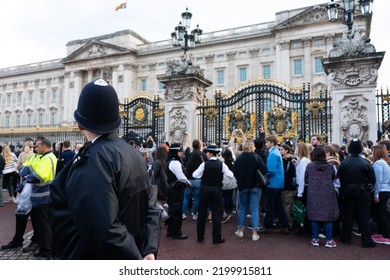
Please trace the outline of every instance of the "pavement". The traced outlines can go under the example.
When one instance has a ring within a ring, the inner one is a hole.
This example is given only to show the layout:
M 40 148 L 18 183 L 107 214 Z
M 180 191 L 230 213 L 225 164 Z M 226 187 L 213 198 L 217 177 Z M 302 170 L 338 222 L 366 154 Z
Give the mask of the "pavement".
M 14 234 L 15 228 L 15 216 L 16 204 L 9 199 L 8 192 L 3 192 L 3 200 L 4 206 L 0 208 L 0 222 L 1 220 L 0 229 L 0 245 L 4 245 L 11 241 Z M 35 252 L 23 253 L 21 248 L 16 248 L 9 250 L 0 250 L 0 260 L 34 260 L 33 253 Z M 33 233 L 32 228 L 31 221 L 29 220 L 24 237 L 24 242 L 23 247 L 27 247 L 30 243 L 30 239 Z
M 374 248 L 362 248 L 359 236 L 353 236 L 351 244 L 347 245 L 338 242 L 338 237 L 334 237 L 337 243 L 337 247 L 332 249 L 324 247 L 325 239 L 320 240 L 320 247 L 314 247 L 310 244 L 311 236 L 292 234 L 288 235 L 279 233 L 265 234 L 260 235 L 260 240 L 255 242 L 251 240 L 251 233 L 249 229 L 246 230 L 243 238 L 238 238 L 234 233 L 237 228 L 237 216 L 235 215 L 230 219 L 228 223 L 222 224 L 222 235 L 227 241 L 223 244 L 213 245 L 211 239 L 212 223 L 207 223 L 206 228 L 205 241 L 201 243 L 197 242 L 196 233 L 196 220 L 193 220 L 190 214 L 187 219 L 183 221 L 182 231 L 189 236 L 187 240 L 176 240 L 166 237 L 166 227 L 163 225 L 161 236 L 160 247 L 158 255 L 158 260 L 390 260 L 390 245 L 379 244 Z M 16 204 L 12 202 L 8 202 L 8 195 L 3 191 L 4 207 L 0 207 L 0 245 L 7 244 L 13 237 L 15 225 L 15 214 Z M 29 260 L 33 259 L 33 253 L 23 253 L 21 248 L 7 250 L 0 250 L 0 260 Z M 24 244 L 26 246 L 28 245 L 32 232 L 31 222 L 29 222 L 27 227 Z M 248 218 L 245 223 L 250 224 L 250 220 Z

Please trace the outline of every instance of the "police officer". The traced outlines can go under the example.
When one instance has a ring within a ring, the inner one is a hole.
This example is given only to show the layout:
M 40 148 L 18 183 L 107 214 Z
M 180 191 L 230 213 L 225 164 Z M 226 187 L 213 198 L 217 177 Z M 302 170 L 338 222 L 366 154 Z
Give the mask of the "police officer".
M 167 236 L 172 238 L 182 240 L 187 239 L 187 235 L 182 233 L 181 229 L 182 225 L 182 210 L 184 191 L 185 187 L 191 187 L 191 184 L 188 180 L 183 171 L 183 168 L 181 158 L 183 150 L 181 143 L 173 143 L 169 149 L 169 153 L 167 161 L 167 165 L 168 189 L 167 202 L 169 206 L 168 211 L 169 218 L 167 230 Z
M 341 242 L 345 244 L 350 244 L 353 223 L 355 215 L 357 219 L 361 233 L 361 245 L 365 248 L 375 247 L 376 243 L 372 240 L 370 232 L 371 189 L 371 188 L 376 182 L 375 174 L 370 162 L 360 156 L 363 150 L 362 144 L 360 140 L 355 138 L 349 143 L 348 150 L 350 156 L 343 160 L 339 167 L 338 174 L 341 183 L 340 194 L 342 198 L 343 208 L 342 230 L 341 237 Z
M 52 216 L 53 239 L 53 258 L 58 259 L 142 259 L 151 260 L 155 259 L 158 249 L 160 237 L 160 221 L 161 211 L 153 205 L 149 205 L 148 196 L 150 185 L 145 161 L 136 149 L 118 137 L 117 131 L 121 123 L 119 112 L 118 97 L 114 88 L 104 80 L 100 79 L 85 85 L 80 95 L 77 108 L 74 113 L 74 117 L 87 141 L 77 155 L 74 160 L 70 161 L 57 176 L 51 187 L 51 197 L 50 212 Z
M 231 179 L 235 177 L 226 164 L 218 160 L 217 155 L 220 151 L 217 145 L 211 144 L 204 150 L 208 159 L 208 161 L 203 162 L 192 174 L 194 178 L 201 178 L 201 185 L 199 197 L 199 205 L 197 225 L 197 242 L 203 242 L 204 238 L 206 221 L 207 219 L 207 211 L 209 203 L 211 203 L 212 219 L 212 230 L 213 244 L 225 243 L 225 239 L 221 237 L 221 219 L 224 207 L 222 192 L 222 182 L 224 175 Z

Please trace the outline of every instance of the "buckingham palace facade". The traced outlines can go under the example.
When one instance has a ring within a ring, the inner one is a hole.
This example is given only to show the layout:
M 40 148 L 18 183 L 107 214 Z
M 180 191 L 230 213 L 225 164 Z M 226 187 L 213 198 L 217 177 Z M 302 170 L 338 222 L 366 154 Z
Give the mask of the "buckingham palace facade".
M 50 136 L 56 141 L 66 137 L 73 141 L 79 140 L 80 136 L 77 132 L 73 115 L 83 84 L 98 78 L 103 78 L 109 81 L 117 91 L 121 104 L 140 93 L 156 95 L 164 102 L 164 85 L 157 80 L 165 75 L 168 63 L 180 59 L 183 50 L 172 46 L 171 40 L 150 42 L 132 30 L 124 30 L 113 33 L 90 38 L 74 40 L 67 43 L 65 57 L 58 59 L 0 69 L 0 144 L 22 144 L 25 138 L 43 134 Z M 199 66 L 205 78 L 213 82 L 207 90 L 207 96 L 212 97 L 216 91 L 229 92 L 243 82 L 259 78 L 279 80 L 296 87 L 309 82 L 313 92 L 327 89 L 327 77 L 323 69 L 322 60 L 342 37 L 347 28 L 340 22 L 329 22 L 327 18 L 326 4 L 278 12 L 273 21 L 211 32 L 204 30 L 201 44 L 190 50 L 194 65 Z M 369 36 L 371 21 L 371 17 L 355 16 L 354 29 L 362 35 Z

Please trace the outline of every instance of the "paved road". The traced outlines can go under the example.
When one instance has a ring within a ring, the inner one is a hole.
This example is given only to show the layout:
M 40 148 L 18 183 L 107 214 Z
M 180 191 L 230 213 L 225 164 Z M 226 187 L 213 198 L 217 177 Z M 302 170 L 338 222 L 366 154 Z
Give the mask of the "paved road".
M 199 244 L 196 240 L 196 222 L 191 219 L 183 221 L 183 232 L 189 235 L 188 240 L 174 240 L 166 237 L 166 228 L 163 227 L 159 254 L 158 259 L 163 260 L 173 260 L 177 259 L 190 260 L 263 260 L 390 260 L 390 245 L 384 245 L 378 244 L 377 248 L 361 248 L 359 237 L 353 237 L 352 244 L 346 245 L 339 243 L 337 248 L 330 249 L 323 246 L 323 242 L 321 247 L 314 247 L 310 245 L 310 237 L 291 234 L 290 235 L 276 234 L 261 235 L 260 240 L 256 242 L 252 242 L 249 229 L 242 240 L 234 235 L 236 229 L 237 219 L 234 215 L 228 223 L 222 225 L 222 233 L 226 240 L 226 243 L 218 245 L 212 245 L 211 240 L 211 223 L 207 224 L 206 229 L 205 242 Z M 14 233 L 15 221 L 14 213 L 16 205 L 12 203 L 6 203 L 4 207 L 0 207 L 0 244 L 3 245 L 10 241 Z M 14 250 L 0 251 L 0 259 L 31 259 L 31 254 L 24 254 L 20 250 Z M 29 223 L 28 230 L 28 235 L 31 235 L 31 226 Z

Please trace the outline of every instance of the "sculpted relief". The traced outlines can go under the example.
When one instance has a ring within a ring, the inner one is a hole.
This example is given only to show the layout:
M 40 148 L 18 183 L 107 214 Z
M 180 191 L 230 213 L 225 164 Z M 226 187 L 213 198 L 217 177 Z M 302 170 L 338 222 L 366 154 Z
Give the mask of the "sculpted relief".
M 379 64 L 375 64 L 367 67 L 357 67 L 353 66 L 347 69 L 340 69 L 336 70 L 332 69 L 329 69 L 330 75 L 329 73 L 329 78 L 335 88 L 340 88 L 348 86 L 355 87 L 361 85 L 375 85 L 378 77 L 378 72 Z
M 182 142 L 183 144 L 184 137 L 187 130 L 187 119 L 186 112 L 183 107 L 178 107 L 180 108 L 173 108 L 169 115 L 170 115 L 170 130 L 169 135 L 170 133 L 171 141 L 172 143 L 177 142 Z
M 348 97 L 350 98 L 345 98 L 340 102 L 341 114 L 341 125 L 342 135 L 343 139 L 349 139 L 358 138 L 363 141 L 367 140 L 368 134 L 367 136 L 368 131 L 369 125 L 368 126 L 367 107 L 363 104 L 365 104 L 369 101 L 363 97 Z

